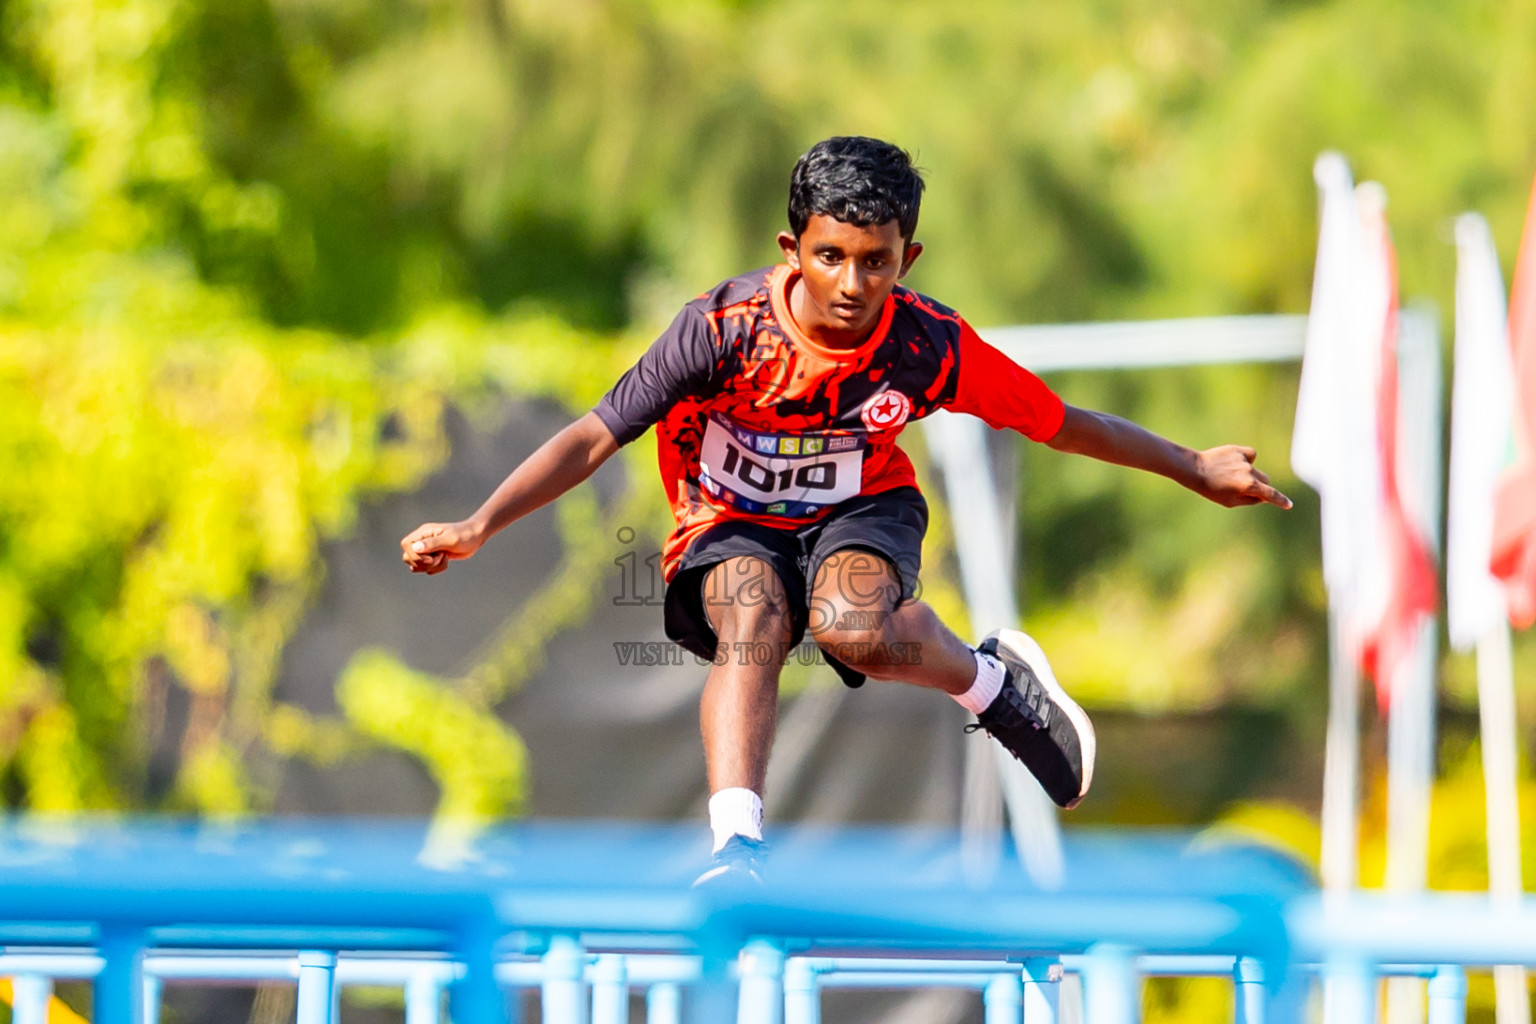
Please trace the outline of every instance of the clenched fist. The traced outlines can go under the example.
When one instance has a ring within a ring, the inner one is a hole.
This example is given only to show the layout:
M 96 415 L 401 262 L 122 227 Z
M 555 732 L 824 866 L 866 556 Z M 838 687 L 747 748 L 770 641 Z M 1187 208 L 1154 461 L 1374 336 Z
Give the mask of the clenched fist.
M 401 539 L 402 559 L 414 573 L 436 574 L 445 570 L 450 561 L 471 557 L 484 542 L 485 532 L 473 521 L 467 520 L 456 523 L 427 523 L 416 528 Z

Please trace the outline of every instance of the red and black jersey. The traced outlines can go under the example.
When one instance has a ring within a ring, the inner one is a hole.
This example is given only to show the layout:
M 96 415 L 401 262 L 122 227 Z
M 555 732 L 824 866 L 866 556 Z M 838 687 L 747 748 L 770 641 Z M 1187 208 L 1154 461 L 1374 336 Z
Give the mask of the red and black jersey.
M 802 334 L 789 312 L 786 288 L 798 273 L 785 264 L 730 279 L 691 302 L 594 409 L 622 446 L 657 424 L 660 469 L 678 526 L 664 547 L 664 576 L 671 578 L 684 551 L 701 532 L 720 519 L 746 519 L 772 526 L 798 526 L 814 521 L 841 500 L 917 484 L 910 461 L 895 442 L 905 424 L 942 408 L 976 415 L 995 428 L 1012 428 L 1039 442 L 1054 438 L 1064 418 L 1064 404 L 1043 382 L 980 339 L 957 313 L 900 285 L 893 290 L 870 337 L 854 349 L 830 349 Z

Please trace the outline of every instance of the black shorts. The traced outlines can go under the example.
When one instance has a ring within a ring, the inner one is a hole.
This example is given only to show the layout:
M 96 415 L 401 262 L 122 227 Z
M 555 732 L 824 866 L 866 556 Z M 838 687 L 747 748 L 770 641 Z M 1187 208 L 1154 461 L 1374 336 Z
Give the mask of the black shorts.
M 714 659 L 718 638 L 704 610 L 704 582 L 709 570 L 722 561 L 743 556 L 757 557 L 772 567 L 788 594 L 792 624 L 791 647 L 802 642 L 810 615 L 808 598 L 822 562 L 839 550 L 860 549 L 874 553 L 894 565 L 902 586 L 901 603 L 912 600 L 918 585 L 922 541 L 929 521 L 926 501 L 915 487 L 902 487 L 875 494 L 856 496 L 837 505 L 826 517 L 805 526 L 783 529 L 742 521 L 724 521 L 710 528 L 689 546 L 665 594 L 664 618 L 667 636 L 701 658 Z M 829 655 L 823 655 L 845 683 L 853 688 L 862 685 L 866 677 Z

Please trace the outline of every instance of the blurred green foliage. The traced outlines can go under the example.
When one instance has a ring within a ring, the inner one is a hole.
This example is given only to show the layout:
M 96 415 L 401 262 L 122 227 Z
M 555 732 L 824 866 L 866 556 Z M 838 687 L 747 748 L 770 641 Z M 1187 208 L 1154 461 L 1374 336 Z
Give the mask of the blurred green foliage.
M 611 531 L 590 495 L 562 507 L 563 568 L 459 680 L 427 679 L 380 653 L 361 654 L 340 680 L 341 719 L 320 719 L 270 699 L 276 661 L 316 590 L 323 542 L 346 535 L 361 500 L 415 486 L 445 457 L 444 408 L 489 409 L 506 394 L 551 395 L 579 411 L 595 399 L 681 301 L 728 275 L 775 260 L 789 166 L 812 141 L 837 131 L 885 135 L 914 151 L 930 182 L 919 233 L 929 248 L 910 279 L 980 324 L 1305 310 L 1315 236 L 1314 155 L 1335 147 L 1388 187 L 1406 294 L 1449 304 L 1453 265 L 1447 218 L 1472 207 L 1488 215 L 1507 266 L 1518 238 L 1536 145 L 1536 2 L 1393 0 L 1104 0 L 1065 4 L 588 0 L 0 0 L 0 786 L 7 806 L 54 810 L 142 806 L 241 814 L 269 800 L 274 758 L 338 759 L 376 742 L 412 752 L 443 786 L 443 805 L 473 816 L 510 812 L 527 785 L 521 744 L 491 708 L 535 668 L 545 640 L 588 614 Z M 1324 651 L 1314 503 L 1286 469 L 1296 370 L 1246 367 L 1053 377 L 1067 400 L 1124 414 L 1196 446 L 1243 440 L 1299 503 L 1296 512 L 1218 510 L 1165 482 L 1029 449 L 1020 531 L 1030 626 L 1092 703 L 1152 714 L 1242 703 L 1284 708 L 1320 737 Z M 640 522 L 658 511 L 643 444 L 625 455 L 643 487 L 612 511 Z M 171 692 L 191 703 L 184 735 L 162 735 Z M 1451 701 L 1471 699 L 1466 662 L 1450 660 Z M 939 579 L 928 590 L 958 625 L 957 595 Z M 1517 650 L 1521 679 L 1536 671 L 1536 647 Z
M 55 811 L 142 806 L 234 815 L 266 807 L 281 758 L 333 762 L 379 743 L 417 756 L 442 788 L 442 810 L 469 819 L 515 812 L 528 783 L 523 745 L 492 709 L 537 667 L 545 641 L 589 614 L 615 523 L 651 522 L 661 511 L 644 442 L 625 454 L 638 488 L 605 513 L 587 491 L 561 503 L 562 566 L 457 680 L 424 677 L 384 652 L 361 652 L 338 680 L 339 719 L 272 701 L 274 668 L 320 581 L 322 544 L 348 533 L 360 501 L 417 485 L 447 454 L 442 412 L 451 404 L 482 415 L 509 394 L 554 396 L 576 411 L 589 406 L 681 301 L 728 275 L 775 260 L 790 164 L 828 133 L 880 134 L 913 150 L 929 177 L 920 235 L 929 248 L 909 280 L 982 324 L 1305 310 L 1315 236 L 1314 155 L 1334 147 L 1388 187 L 1405 293 L 1451 307 L 1450 216 L 1483 211 L 1510 265 L 1536 157 L 1536 0 L 1093 0 L 1079 4 L 640 0 L 0 0 L 0 789 L 6 806 Z M 1091 704 L 1152 714 L 1242 704 L 1282 708 L 1320 738 L 1324 653 L 1315 502 L 1286 469 L 1296 370 L 1246 367 L 1053 377 L 1068 401 L 1119 412 L 1195 446 L 1243 440 L 1299 505 L 1293 514 L 1208 507 L 1166 482 L 1029 448 L 1019 533 L 1029 625 Z M 1448 747 L 1435 805 L 1432 882 L 1455 887 L 1484 884 L 1480 781 L 1473 752 Z M 1220 828 L 1315 848 L 1310 817 L 1283 803 L 1236 806 Z M 1148 990 L 1148 1020 L 1186 1020 L 1223 1012 L 1221 986 L 1191 981 Z M 955 588 L 937 574 L 925 591 L 957 627 L 965 616 Z M 1367 802 L 1366 872 L 1379 874 L 1381 797 Z M 1449 658 L 1447 700 L 1473 700 L 1470 660 Z M 936 575 L 949 525 L 937 509 L 927 562 Z M 1517 646 L 1518 678 L 1536 674 L 1536 644 Z M 186 729 L 166 735 L 171 699 L 188 705 Z

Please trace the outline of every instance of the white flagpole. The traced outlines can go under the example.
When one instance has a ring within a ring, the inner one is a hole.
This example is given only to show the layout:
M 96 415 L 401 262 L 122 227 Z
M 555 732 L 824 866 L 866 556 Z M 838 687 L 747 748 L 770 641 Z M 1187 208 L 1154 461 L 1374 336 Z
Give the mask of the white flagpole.
M 1386 890 L 1404 895 L 1422 893 L 1427 885 L 1430 800 L 1433 785 L 1436 699 L 1437 629 L 1433 618 L 1426 617 L 1392 688 L 1388 744 L 1388 808 Z M 1407 517 L 1437 556 L 1439 549 L 1441 418 L 1440 411 L 1441 381 L 1438 333 L 1431 318 L 1413 310 L 1400 314 L 1398 352 L 1397 479 Z M 1422 978 L 1395 978 L 1388 981 L 1386 1004 L 1388 1024 L 1417 1024 L 1425 1018 L 1425 987 Z
M 1325 913 L 1343 915 L 1358 884 L 1359 658 L 1361 641 L 1387 609 L 1390 587 L 1385 538 L 1379 527 L 1384 500 L 1380 471 L 1381 439 L 1376 417 L 1383 337 L 1395 288 L 1379 222 L 1385 197 L 1378 185 L 1354 187 L 1348 165 L 1339 154 L 1324 153 L 1313 166 L 1322 204 L 1318 251 L 1291 455 L 1292 467 L 1321 497 L 1324 578 L 1329 598 L 1330 691 L 1322 818 L 1322 876 Z M 1325 983 L 1323 1009 L 1326 1024 L 1358 1024 L 1350 987 Z
M 922 422 L 929 451 L 942 470 L 966 601 L 973 631 L 1014 627 L 1020 620 L 1013 585 L 1014 559 L 998 557 L 1013 550 L 1008 528 L 1011 522 L 996 487 L 987 449 L 988 428 L 980 420 L 940 411 Z M 1001 811 L 1006 806 L 1017 851 L 1032 880 L 1046 889 L 1059 885 L 1065 869 L 1057 811 L 1025 767 L 992 742 L 967 746 L 965 786 L 961 820 L 962 857 L 973 876 L 985 878 L 994 870 L 1000 850 Z
M 1496 907 L 1517 907 L 1523 895 L 1517 784 L 1517 736 L 1510 633 L 1507 619 L 1502 619 L 1478 640 L 1477 662 L 1481 736 L 1486 795 L 1490 893 Z M 1497 1024 L 1531 1024 L 1529 998 L 1524 967 L 1515 964 L 1494 967 Z
M 1331 608 L 1329 617 L 1330 691 L 1326 744 L 1322 823 L 1321 873 L 1325 900 L 1335 904 L 1344 902 L 1357 885 L 1357 843 L 1359 678 L 1354 655 L 1338 610 Z
M 1356 885 L 1356 815 L 1358 759 L 1358 677 L 1350 630 L 1348 597 L 1353 577 L 1348 502 L 1339 486 L 1338 455 L 1343 439 L 1342 412 L 1348 401 L 1345 385 L 1354 300 L 1353 278 L 1360 254 L 1360 227 L 1349 165 L 1338 154 L 1324 153 L 1313 166 L 1321 203 L 1318 250 L 1291 452 L 1292 465 L 1298 476 L 1312 486 L 1322 498 L 1323 563 L 1329 602 L 1329 704 L 1322 817 L 1322 877 L 1326 898 L 1332 902 L 1346 896 Z
M 1453 428 L 1447 573 L 1448 620 L 1452 645 L 1461 651 L 1476 647 L 1481 735 L 1486 802 L 1490 897 L 1497 907 L 1519 900 L 1522 894 L 1517 776 L 1517 739 L 1509 627 L 1503 587 L 1490 573 L 1495 491 L 1512 421 L 1515 382 L 1507 332 L 1502 276 L 1486 222 L 1479 215 L 1467 214 L 1457 220 L 1456 375 L 1453 396 Z M 1530 1015 L 1524 968 L 1500 965 L 1494 968 L 1498 1024 L 1529 1024 Z

